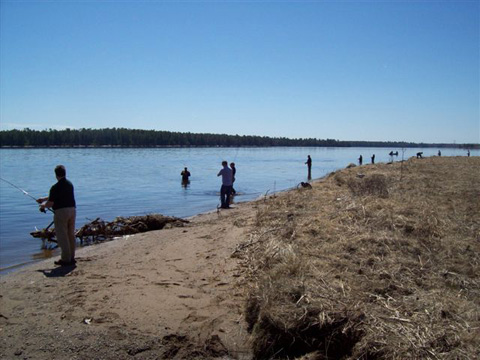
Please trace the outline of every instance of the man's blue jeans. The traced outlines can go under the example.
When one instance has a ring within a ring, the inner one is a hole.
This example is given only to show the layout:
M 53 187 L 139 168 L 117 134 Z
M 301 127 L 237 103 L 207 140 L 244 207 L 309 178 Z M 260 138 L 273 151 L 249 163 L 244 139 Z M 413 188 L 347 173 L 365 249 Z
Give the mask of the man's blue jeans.
M 226 185 L 222 185 L 221 190 L 221 207 L 224 208 L 228 208 L 230 203 L 230 198 L 232 191 L 232 185 L 228 186 Z

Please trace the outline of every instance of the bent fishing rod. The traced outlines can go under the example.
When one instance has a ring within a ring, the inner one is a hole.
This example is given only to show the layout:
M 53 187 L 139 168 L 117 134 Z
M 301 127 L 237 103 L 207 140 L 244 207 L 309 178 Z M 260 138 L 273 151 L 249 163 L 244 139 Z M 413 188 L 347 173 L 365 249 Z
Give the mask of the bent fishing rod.
M 0 179 L 7 183 L 13 187 L 19 190 L 25 195 L 31 198 L 36 202 L 37 202 L 37 199 L 30 194 L 28 192 L 12 183 L 9 181 L 1 177 L 0 178 Z M 47 209 L 53 213 L 55 212 L 52 209 L 48 208 Z M 44 210 L 43 212 L 45 212 Z

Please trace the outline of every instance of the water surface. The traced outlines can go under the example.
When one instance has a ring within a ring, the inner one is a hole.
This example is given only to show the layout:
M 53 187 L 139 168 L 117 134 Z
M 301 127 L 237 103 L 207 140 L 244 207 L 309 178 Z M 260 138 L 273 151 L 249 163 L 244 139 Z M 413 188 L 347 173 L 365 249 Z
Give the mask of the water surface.
M 234 201 L 240 202 L 254 199 L 264 194 L 285 190 L 296 186 L 302 181 L 307 181 L 307 170 L 305 162 L 309 153 L 313 159 L 312 178 L 319 178 L 350 163 L 356 163 L 359 155 L 363 155 L 364 164 L 369 163 L 371 154 L 376 154 L 376 162 L 389 162 L 389 151 L 399 151 L 398 161 L 402 156 L 402 149 L 370 148 L 277 148 L 170 148 L 148 149 L 70 149 L 0 149 L 0 176 L 26 191 L 36 198 L 47 195 L 50 188 L 56 181 L 53 170 L 56 165 L 63 164 L 67 169 L 67 177 L 74 183 L 77 205 L 77 228 L 98 217 L 110 222 L 117 216 L 143 215 L 153 213 L 182 217 L 186 217 L 215 209 L 219 202 L 219 189 L 222 181 L 217 176 L 222 160 L 236 163 L 237 173 L 235 187 L 239 194 Z M 56 252 L 41 250 L 41 240 L 31 237 L 30 232 L 47 226 L 52 220 L 52 213 L 43 214 L 39 212 L 35 201 L 4 182 L 0 180 L 0 268 L 4 269 L 32 262 L 52 255 Z M 425 156 L 437 155 L 437 149 L 407 149 L 404 154 L 405 159 L 422 150 Z M 182 187 L 180 172 L 187 166 L 192 175 L 188 188 Z M 442 149 L 442 156 L 466 156 L 466 151 L 457 149 Z M 472 155 L 479 155 L 477 150 Z

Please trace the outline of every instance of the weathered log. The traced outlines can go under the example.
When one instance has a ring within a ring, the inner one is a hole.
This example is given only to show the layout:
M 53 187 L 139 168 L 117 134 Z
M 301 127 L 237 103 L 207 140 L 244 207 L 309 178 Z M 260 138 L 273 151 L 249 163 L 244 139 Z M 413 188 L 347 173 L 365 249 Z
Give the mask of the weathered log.
M 33 232 L 29 233 L 35 238 L 38 238 L 45 239 L 49 241 L 53 241 L 57 242 L 54 240 L 55 236 L 55 230 L 53 229 L 40 229 L 42 230 L 37 230 Z
M 144 215 L 146 216 L 118 217 L 111 222 L 106 222 L 102 219 L 98 218 L 84 225 L 75 232 L 75 236 L 83 243 L 83 241 L 99 241 L 118 236 L 133 234 L 162 229 L 168 224 L 175 226 L 182 226 L 189 221 L 187 220 L 175 217 L 171 217 L 158 214 Z M 49 241 L 55 241 L 55 229 L 42 229 L 30 233 L 33 237 L 38 238 L 45 239 Z

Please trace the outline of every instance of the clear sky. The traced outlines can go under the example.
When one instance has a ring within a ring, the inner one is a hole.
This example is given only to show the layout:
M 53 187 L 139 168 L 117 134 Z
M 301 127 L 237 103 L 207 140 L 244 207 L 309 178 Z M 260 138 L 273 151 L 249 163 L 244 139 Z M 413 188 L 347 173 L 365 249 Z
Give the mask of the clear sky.
M 96 128 L 115 127 L 191 132 L 200 132 L 348 140 L 480 143 L 480 20 L 480 1 L 143 1 L 1 1 L 0 9 L 0 129 Z

